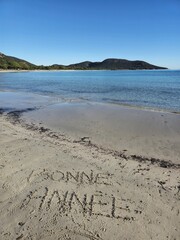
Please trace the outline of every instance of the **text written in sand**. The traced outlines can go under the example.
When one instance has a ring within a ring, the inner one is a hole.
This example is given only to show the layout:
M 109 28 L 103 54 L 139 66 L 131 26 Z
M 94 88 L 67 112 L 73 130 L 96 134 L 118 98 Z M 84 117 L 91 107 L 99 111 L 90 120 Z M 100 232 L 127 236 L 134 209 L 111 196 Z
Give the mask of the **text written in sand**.
M 87 194 L 79 194 L 74 191 L 65 191 L 50 189 L 46 187 L 44 189 L 38 190 L 30 191 L 26 198 L 23 201 L 19 209 L 24 209 L 30 204 L 36 206 L 38 211 L 53 211 L 53 210 L 57 212 L 61 215 L 67 215 L 74 212 L 83 214 L 83 216 L 91 217 L 92 216 L 100 216 L 109 218 L 130 220 L 134 220 L 133 216 L 129 216 L 129 209 L 123 209 L 120 203 L 119 199 L 112 195 L 111 196 L 105 195 L 101 193 Z M 121 213 L 125 210 L 124 214 Z M 36 201 L 36 205 L 35 202 L 33 202 Z
M 111 180 L 111 179 L 113 175 L 109 173 L 93 173 L 95 172 L 91 170 L 89 173 L 82 171 L 73 171 L 75 172 L 70 171 L 66 171 L 64 172 L 59 170 L 51 171 L 47 170 L 43 169 L 45 170 L 40 170 L 32 171 L 27 178 L 28 182 L 35 177 L 40 176 L 45 180 L 51 180 L 57 182 L 69 182 L 77 184 L 97 184 L 112 185 Z

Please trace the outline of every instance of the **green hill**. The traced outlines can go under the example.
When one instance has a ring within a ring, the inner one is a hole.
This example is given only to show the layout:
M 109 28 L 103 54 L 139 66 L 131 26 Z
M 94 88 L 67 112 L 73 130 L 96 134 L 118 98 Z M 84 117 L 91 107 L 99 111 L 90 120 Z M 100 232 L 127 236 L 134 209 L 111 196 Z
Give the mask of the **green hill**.
M 138 61 L 131 61 L 123 59 L 116 59 L 110 58 L 112 59 L 107 59 L 101 62 L 90 62 L 88 61 L 76 64 L 72 64 L 68 66 L 67 67 L 71 69 L 82 69 L 99 70 L 129 70 L 148 69 L 166 69 L 166 68 L 153 65 L 146 62 L 137 60 Z
M 24 60 L 14 57 L 10 56 L 7 56 L 1 53 L 0 54 L 0 69 L 6 69 L 4 70 L 13 69 L 30 70 L 36 69 L 37 67 L 37 66 Z
M 151 69 L 166 69 L 166 68 L 158 66 L 153 65 L 146 62 L 137 60 L 138 61 L 131 61 L 124 59 L 115 59 L 113 58 L 107 59 L 101 62 L 93 62 L 87 61 L 66 66 L 64 65 L 54 64 L 50 66 L 45 66 L 41 65 L 39 66 L 18 58 L 10 56 L 7 56 L 1 53 L 0 54 L 0 69 L 9 70 L 9 69 L 22 70 L 36 70 L 40 69 L 45 70 L 71 70 L 69 69 L 76 70 L 130 70 Z

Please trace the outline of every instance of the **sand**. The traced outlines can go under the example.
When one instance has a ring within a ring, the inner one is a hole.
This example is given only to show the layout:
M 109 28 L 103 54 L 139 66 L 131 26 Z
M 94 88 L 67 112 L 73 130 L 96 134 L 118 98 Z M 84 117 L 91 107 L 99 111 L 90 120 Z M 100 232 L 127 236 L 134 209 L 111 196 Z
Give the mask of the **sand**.
M 63 132 L 66 136 L 72 137 L 75 139 L 80 139 L 85 136 L 89 138 L 89 140 L 98 145 L 109 149 L 118 151 L 127 150 L 128 154 L 142 155 L 142 156 L 158 158 L 172 161 L 176 163 L 180 163 L 180 114 L 175 114 L 171 113 L 129 108 L 122 106 L 109 104 L 73 102 L 71 103 L 59 103 L 47 106 L 46 108 L 42 108 L 36 111 L 32 111 L 25 113 L 24 118 L 27 121 L 36 123 L 37 125 L 40 121 L 45 127 L 53 129 L 55 131 Z
M 178 114 L 174 114 L 121 108 L 117 112 L 117 106 L 73 103 L 69 104 L 53 105 L 33 111 L 12 111 L 8 114 L 1 108 L 0 121 L 0 216 L 1 220 L 0 239 L 54 239 L 73 239 L 113 240 L 167 239 L 178 240 L 180 235 L 180 211 L 179 207 L 180 193 L 180 159 L 179 155 L 180 131 L 180 119 Z

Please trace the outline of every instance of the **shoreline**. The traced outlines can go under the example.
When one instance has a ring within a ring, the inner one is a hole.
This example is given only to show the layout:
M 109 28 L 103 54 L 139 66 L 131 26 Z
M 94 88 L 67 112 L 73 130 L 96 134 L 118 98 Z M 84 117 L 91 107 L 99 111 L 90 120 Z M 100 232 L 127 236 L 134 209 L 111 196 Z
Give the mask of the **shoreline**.
M 180 116 L 179 114 L 151 111 L 147 111 L 139 109 L 130 108 L 108 104 L 88 103 L 80 102 L 73 102 L 69 103 L 65 102 L 50 105 L 34 111 L 27 111 L 22 115 L 22 119 L 28 123 L 32 123 L 36 125 L 40 123 L 44 127 L 53 131 L 61 133 L 72 138 L 76 141 L 85 137 L 94 144 L 103 147 L 116 151 L 121 151 L 125 149 L 127 154 L 134 155 L 139 155 L 150 158 L 157 158 L 175 161 L 175 162 L 179 162 L 180 158 L 180 152 L 179 148 L 180 140 L 180 132 L 179 128 L 180 124 Z
M 55 70 L 42 70 L 44 69 L 40 70 L 41 69 L 37 70 L 15 70 L 11 69 L 13 70 L 0 70 L 0 73 L 12 73 L 10 72 L 14 73 L 18 73 L 19 71 L 19 73 L 24 72 L 49 72 L 64 71 L 85 71 L 83 70 L 72 70 L 74 69 L 70 70 L 57 70 L 59 69 Z
M 37 125 L 41 124 L 46 128 L 51 129 L 56 132 L 62 133 L 75 139 L 75 141 L 84 137 L 84 136 L 88 137 L 90 141 L 97 145 L 117 151 L 125 149 L 128 150 L 131 155 L 139 155 L 150 158 L 161 158 L 167 160 L 179 161 L 180 157 L 180 151 L 178 147 L 180 143 L 180 133 L 179 129 L 180 121 L 180 115 L 176 113 L 123 106 L 118 104 L 101 103 L 84 101 L 68 101 L 64 99 L 60 99 L 44 96 L 43 97 L 37 94 L 25 94 L 4 92 L 4 94 L 0 94 L 0 112 L 6 114 L 6 115 L 16 113 L 21 115 L 22 119 L 28 123 Z
M 63 135 L 63 140 L 66 142 L 70 142 L 75 143 L 82 144 L 88 147 L 102 150 L 105 153 L 112 154 L 112 156 L 119 156 L 125 159 L 126 160 L 133 160 L 141 163 L 142 162 L 148 163 L 154 165 L 164 168 L 180 169 L 180 161 L 179 159 L 178 163 L 173 163 L 173 161 L 169 160 L 160 159 L 152 157 L 147 157 L 140 155 L 133 155 L 127 154 L 128 150 L 123 150 L 118 152 L 117 150 L 110 149 L 91 142 L 90 137 L 84 136 L 86 137 L 80 137 L 77 139 L 74 138 L 74 136 L 70 136 L 63 134 L 57 130 L 55 129 L 50 128 L 42 123 L 42 121 L 38 122 L 32 121 L 24 115 L 37 111 L 37 109 L 35 108 L 29 108 L 27 109 L 7 112 L 0 109 L 0 116 L 1 116 L 7 121 L 14 125 L 18 125 L 23 128 L 34 132 L 39 132 L 39 133 L 51 138 L 60 139 Z
M 180 151 L 178 146 L 180 143 L 180 132 L 179 128 L 180 124 L 180 113 L 161 111 L 153 109 L 149 109 L 126 106 L 118 104 L 93 102 L 78 100 L 70 100 L 58 98 L 50 96 L 44 96 L 37 94 L 14 92 L 3 92 L 0 96 L 0 110 L 1 114 L 9 115 L 13 114 L 21 116 L 23 121 L 29 124 L 37 125 L 41 124 L 45 128 L 50 129 L 55 132 L 74 138 L 75 142 L 85 137 L 94 144 L 104 148 L 110 149 L 113 151 L 121 151 L 124 149 L 131 155 L 141 156 L 147 158 L 163 159 L 166 161 L 172 160 L 178 162 L 180 158 Z
M 16 90 L 12 90 L 10 91 L 9 89 L 5 90 L 0 90 L 0 94 L 2 93 L 22 95 L 22 100 L 25 95 L 34 96 L 36 96 L 42 98 L 46 98 L 53 99 L 54 104 L 59 103 L 69 103 L 76 102 L 93 104 L 114 106 L 118 106 L 121 108 L 129 109 L 140 110 L 150 112 L 155 112 L 164 113 L 175 114 L 179 115 L 180 114 L 180 110 L 178 111 L 173 110 L 175 109 L 170 109 L 172 110 L 157 108 L 149 107 L 134 105 L 126 104 L 115 102 L 105 102 L 96 101 L 92 101 L 85 99 L 78 98 L 76 99 L 67 99 L 63 97 L 55 95 L 43 95 L 39 93 L 21 92 Z
M 119 69 L 115 70 L 107 69 L 95 69 L 93 70 L 89 69 L 85 70 L 81 69 L 54 69 L 48 70 L 44 69 L 30 70 L 20 70 L 12 69 L 8 70 L 0 69 L 0 73 L 4 73 L 19 72 L 49 72 L 64 71 L 68 72 L 69 71 L 180 71 L 180 69 L 133 69 L 135 70 L 129 69 Z

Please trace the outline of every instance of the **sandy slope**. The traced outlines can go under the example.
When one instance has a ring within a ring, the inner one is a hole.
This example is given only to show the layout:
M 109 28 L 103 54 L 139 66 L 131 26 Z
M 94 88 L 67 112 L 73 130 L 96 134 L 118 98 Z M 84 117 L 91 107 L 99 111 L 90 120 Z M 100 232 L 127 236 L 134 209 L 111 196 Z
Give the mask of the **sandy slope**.
M 80 140 L 69 138 L 59 133 L 55 133 L 40 126 L 26 125 L 16 119 L 6 118 L 1 115 L 0 120 L 0 216 L 1 220 L 0 239 L 58 239 L 93 239 L 100 240 L 118 239 L 126 240 L 155 239 L 162 240 L 167 239 L 178 240 L 180 235 L 179 225 L 180 221 L 179 203 L 180 191 L 180 173 L 178 164 L 170 164 L 159 161 L 154 161 L 150 159 L 134 158 L 123 153 L 100 148 L 84 137 Z

